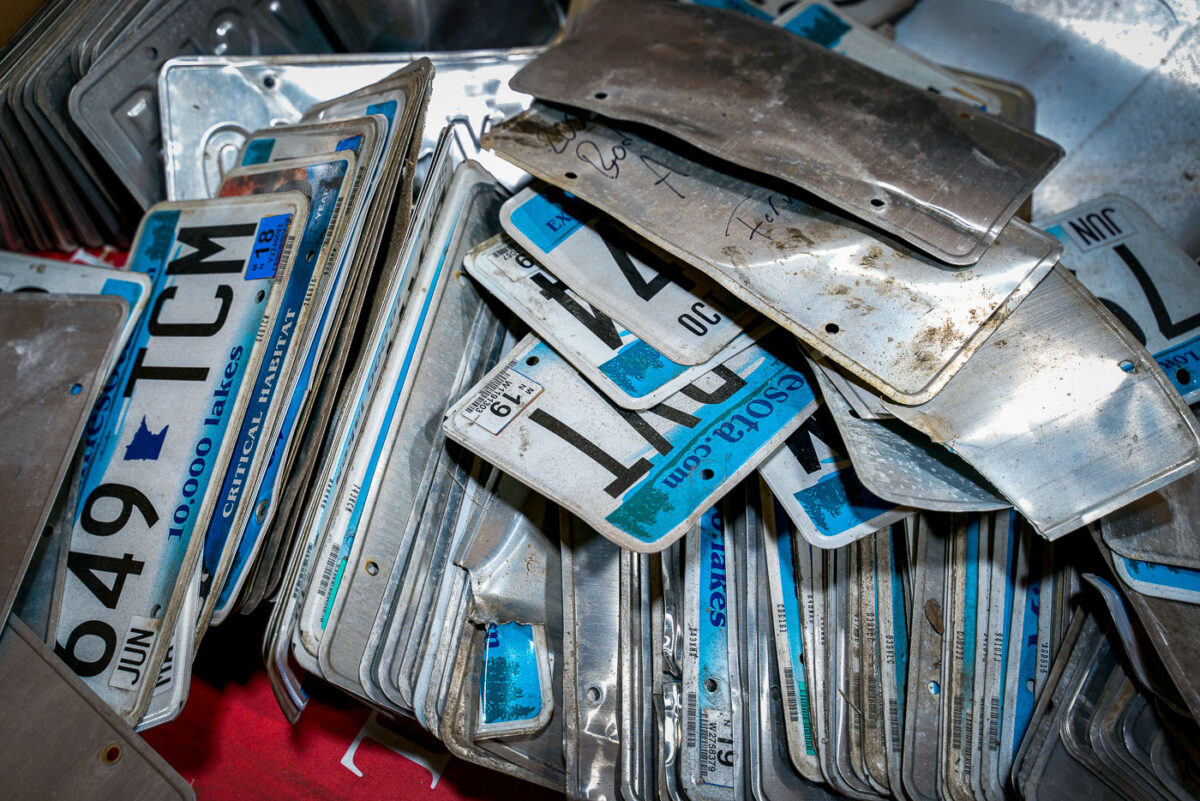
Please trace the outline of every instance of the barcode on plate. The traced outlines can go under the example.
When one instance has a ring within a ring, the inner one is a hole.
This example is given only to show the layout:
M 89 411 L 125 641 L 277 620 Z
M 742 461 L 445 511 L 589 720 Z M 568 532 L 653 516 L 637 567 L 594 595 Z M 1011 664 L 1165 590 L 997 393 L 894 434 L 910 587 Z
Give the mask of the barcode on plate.
M 790 721 L 795 722 L 799 721 L 799 709 L 795 690 L 794 675 L 794 670 L 790 665 L 785 668 L 785 694 L 787 701 L 787 713 Z
M 698 732 L 698 723 L 700 712 L 697 692 L 693 691 L 687 694 L 686 713 L 686 747 L 693 749 L 697 746 Z
M 889 700 L 889 725 L 892 741 L 892 745 L 891 749 L 893 753 L 901 753 L 902 747 L 901 720 L 899 707 L 897 699 L 893 698 Z
M 334 543 L 333 548 L 326 561 L 318 587 L 318 597 L 322 597 L 327 594 L 335 573 L 338 561 L 340 550 L 340 543 Z

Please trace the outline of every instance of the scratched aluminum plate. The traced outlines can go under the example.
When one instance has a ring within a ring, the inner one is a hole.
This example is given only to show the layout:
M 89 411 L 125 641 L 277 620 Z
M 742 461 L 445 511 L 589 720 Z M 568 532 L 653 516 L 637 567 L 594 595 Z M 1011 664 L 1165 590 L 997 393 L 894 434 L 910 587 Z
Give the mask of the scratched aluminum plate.
M 479 138 L 492 119 L 511 115 L 527 107 L 531 98 L 508 88 L 508 79 L 538 52 L 537 48 L 444 53 L 348 54 L 329 56 L 231 57 L 217 56 L 178 57 L 167 62 L 160 71 L 159 88 L 168 197 L 182 199 L 210 196 L 220 184 L 222 174 L 234 165 L 241 146 L 251 132 L 277 124 L 298 122 L 308 108 L 381 80 L 409 62 L 428 56 L 436 70 L 419 154 L 418 175 L 425 175 L 442 129 L 455 120 L 465 123 L 454 131 L 461 157 L 476 159 L 510 190 L 515 188 L 524 174 L 479 146 Z M 221 102 L 196 102 L 196 98 L 221 98 Z
M 4 448 L 0 460 L 0 475 L 4 476 L 0 498 L 5 514 L 5 535 L 0 556 L 0 621 L 7 618 L 37 543 L 41 540 L 60 486 L 68 476 L 89 412 L 104 386 L 129 308 L 122 299 L 104 296 L 25 294 L 0 294 L 0 440 Z
M 539 177 L 564 188 L 716 280 L 735 295 L 888 396 L 911 404 L 931 398 L 1054 264 L 1061 247 L 1053 238 L 1014 219 L 975 266 L 950 269 L 854 222 L 775 191 L 710 168 L 597 119 L 586 120 L 536 103 L 528 112 L 495 126 L 484 141 L 504 157 Z
M 1052 539 L 1082 526 L 1194 470 L 1200 462 L 1200 425 L 1152 357 L 1080 283 L 1062 267 L 1055 269 L 933 400 L 919 406 L 886 405 L 898 418 L 946 446 L 986 477 L 1042 535 Z
M 725 161 L 774 177 L 817 195 L 851 215 L 867 221 L 935 257 L 959 266 L 977 262 L 1035 186 L 1064 154 L 1059 145 L 942 96 L 897 80 L 771 25 L 718 9 L 634 0 L 606 0 L 571 20 L 564 38 L 513 77 L 512 87 L 542 99 L 657 128 Z M 671 46 L 662 44 L 663 31 L 671 31 Z

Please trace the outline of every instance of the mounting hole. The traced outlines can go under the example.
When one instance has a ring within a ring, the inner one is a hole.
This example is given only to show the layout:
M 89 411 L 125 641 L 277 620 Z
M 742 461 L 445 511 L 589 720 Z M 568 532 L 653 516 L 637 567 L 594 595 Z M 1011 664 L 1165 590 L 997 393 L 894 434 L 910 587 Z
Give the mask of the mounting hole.
M 884 200 L 880 198 L 871 198 L 870 204 L 877 209 L 883 208 L 886 205 Z
M 1035 692 L 1036 685 L 1034 679 L 1031 678 L 1026 681 L 1025 685 L 1025 689 L 1031 694 Z
M 255 517 L 256 523 L 261 525 L 266 516 L 268 508 L 268 499 L 263 499 L 255 506 Z
M 539 358 L 535 356 L 530 356 L 525 360 L 525 364 L 529 366 L 533 366 L 539 363 Z
M 564 174 L 565 178 L 572 180 L 576 179 L 578 177 L 576 173 L 569 171 Z
M 714 693 L 718 690 L 719 686 L 717 682 L 714 678 L 709 677 L 705 679 L 704 684 L 706 691 L 710 693 Z
M 42 534 L 43 537 L 48 537 L 52 536 L 54 532 L 54 528 L 52 524 L 47 524 L 44 528 Z
M 256 302 L 261 303 L 265 297 L 265 290 L 259 290 L 256 296 Z
M 79 383 L 75 383 L 70 386 L 69 391 L 71 395 L 77 395 L 81 393 L 83 389 L 83 385 Z
M 275 76 L 268 74 L 263 79 L 263 84 L 265 88 L 269 89 L 273 89 L 276 84 L 276 80 Z
M 1182 385 L 1187 385 L 1191 383 L 1192 379 L 1190 371 L 1185 368 L 1179 368 L 1176 372 L 1175 376 L 1178 383 Z
M 314 250 L 310 249 L 306 254 L 306 261 L 310 262 L 314 259 L 316 254 Z
M 700 474 L 702 479 L 707 480 L 711 480 L 714 476 L 714 472 L 710 469 L 706 468 L 702 469 Z
M 1119 364 L 1120 368 L 1127 373 L 1131 373 L 1131 374 L 1136 372 L 1136 365 L 1132 361 L 1128 360 L 1122 360 Z
M 148 47 L 146 50 L 146 55 L 151 59 L 157 59 L 159 54 L 157 48 L 153 47 Z
M 927 688 L 931 695 L 937 696 L 940 692 L 940 687 L 937 681 L 931 681 L 927 683 Z
M 829 334 L 836 334 L 840 331 L 840 327 L 835 323 L 827 323 L 824 327 L 825 331 Z
M 772 685 L 770 688 L 770 694 L 773 699 L 780 699 L 781 693 L 779 687 Z
M 848 410 L 848 415 L 854 419 L 861 419 L 861 417 L 857 411 L 852 408 Z
M 605 100 L 608 96 L 606 92 L 598 92 L 594 94 L 595 99 L 600 100 Z
M 368 575 L 374 576 L 379 573 L 379 567 L 377 563 L 373 560 L 368 560 L 365 565 L 365 569 Z
M 121 758 L 122 752 L 120 745 L 116 744 L 112 744 L 102 751 L 102 759 L 105 764 L 114 764 Z
M 598 686 L 593 685 L 587 688 L 585 694 L 588 704 L 593 705 L 599 704 L 603 696 L 602 692 Z

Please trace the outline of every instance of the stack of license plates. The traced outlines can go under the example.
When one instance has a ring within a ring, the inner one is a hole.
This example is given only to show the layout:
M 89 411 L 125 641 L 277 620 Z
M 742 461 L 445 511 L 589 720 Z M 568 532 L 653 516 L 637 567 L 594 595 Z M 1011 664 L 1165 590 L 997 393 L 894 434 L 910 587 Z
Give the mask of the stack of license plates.
M 155 84 L 160 66 L 172 56 L 201 53 L 233 54 L 328 53 L 334 49 L 305 0 L 273 0 L 267 3 L 244 0 L 48 0 L 0 53 L 0 243 L 13 250 L 72 250 L 76 245 L 96 247 L 106 244 L 126 248 L 140 216 L 153 203 L 166 198 L 158 152 L 162 146 Z
M 158 83 L 171 201 L 151 206 L 133 238 L 126 288 L 18 265 L 11 280 L 55 291 L 121 293 L 131 305 L 129 339 L 88 425 L 78 467 L 53 520 L 57 545 L 42 546 L 19 611 L 36 620 L 62 659 L 131 724 L 169 721 L 184 704 L 192 659 L 206 627 L 273 601 L 262 652 L 277 700 L 290 721 L 303 714 L 309 675 L 426 730 L 461 758 L 584 799 L 747 801 L 752 798 L 1051 799 L 1073 794 L 1153 800 L 1199 798 L 1200 562 L 1196 559 L 1200 449 L 1200 269 L 1139 206 L 1114 193 L 1031 223 L 1018 212 L 1063 151 L 1031 131 L 1032 99 L 1017 86 L 932 65 L 874 32 L 869 2 L 856 18 L 814 0 L 744 16 L 699 4 L 605 0 L 575 17 L 553 48 L 413 59 L 187 57 L 167 63 Z

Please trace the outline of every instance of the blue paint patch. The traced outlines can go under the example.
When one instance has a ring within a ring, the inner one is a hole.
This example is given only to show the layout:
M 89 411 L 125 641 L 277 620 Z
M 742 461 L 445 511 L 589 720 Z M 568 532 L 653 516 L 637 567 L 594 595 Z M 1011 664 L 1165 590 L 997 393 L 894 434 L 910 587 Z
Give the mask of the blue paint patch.
M 789 518 L 781 505 L 773 499 L 775 511 L 777 552 L 775 556 L 778 562 L 788 644 L 790 655 L 791 677 L 804 737 L 806 754 L 816 756 L 815 743 L 812 728 L 802 638 L 803 624 L 798 601 L 798 583 L 795 571 L 794 541 Z
M 132 314 L 135 305 L 141 296 L 143 289 L 138 283 L 117 278 L 110 278 L 105 280 L 100 290 L 100 294 L 120 297 L 125 299 L 129 307 L 129 313 Z
M 642 340 L 636 339 L 622 347 L 616 356 L 599 365 L 599 370 L 632 398 L 644 397 L 689 369 L 672 361 Z
M 344 151 L 348 150 L 357 153 L 363 140 L 363 135 L 359 134 L 345 138 L 338 142 L 335 148 L 335 152 Z
M 1153 357 L 1178 391 L 1184 395 L 1200 390 L 1200 335 L 1191 339 L 1162 351 Z
M 245 145 L 241 166 L 264 164 L 269 162 L 276 140 L 274 137 L 267 137 L 253 140 Z
M 877 518 L 895 509 L 895 505 L 879 498 L 865 488 L 852 468 L 846 467 L 822 477 L 816 485 L 792 493 L 808 515 L 819 533 L 827 537 L 836 536 Z
M 251 255 L 246 267 L 245 280 L 252 280 L 275 277 L 287 238 L 288 229 L 293 215 L 288 213 L 263 217 L 256 232 Z
M 815 43 L 831 49 L 837 46 L 846 32 L 850 31 L 851 27 L 833 12 L 821 5 L 813 5 L 790 20 L 783 28 Z
M 1176 590 L 1200 594 L 1200 571 L 1192 569 L 1171 565 L 1135 560 L 1122 557 L 1114 557 L 1123 563 L 1129 575 L 1135 580 Z
M 540 683 L 537 654 L 533 626 L 516 623 L 488 623 L 484 662 L 479 684 L 481 719 L 483 724 L 536 720 L 542 711 L 542 689 Z
M 572 233 L 584 224 L 567 209 L 570 204 L 567 197 L 562 193 L 554 190 L 546 190 L 532 195 L 528 200 L 511 212 L 511 223 L 542 252 L 548 253 L 568 238 Z

